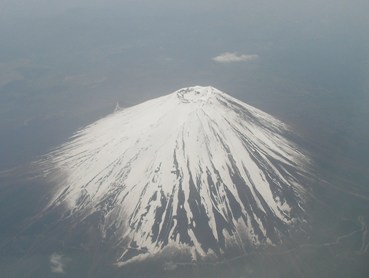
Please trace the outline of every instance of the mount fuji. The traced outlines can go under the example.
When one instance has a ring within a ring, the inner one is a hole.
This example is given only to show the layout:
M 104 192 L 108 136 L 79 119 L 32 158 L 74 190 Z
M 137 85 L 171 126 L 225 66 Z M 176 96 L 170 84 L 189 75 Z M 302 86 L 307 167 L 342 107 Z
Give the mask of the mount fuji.
M 182 89 L 165 96 L 150 100 L 130 108 L 120 109 L 77 132 L 69 141 L 49 153 L 41 163 L 44 170 L 56 183 L 53 195 L 44 211 L 57 209 L 63 212 L 63 219 L 73 218 L 81 221 L 92 215 L 98 215 L 96 226 L 102 238 L 112 241 L 117 250 L 116 263 L 123 265 L 134 260 L 158 254 L 168 247 L 180 251 L 187 250 L 194 260 L 210 256 L 220 258 L 230 250 L 235 248 L 244 252 L 258 246 L 274 245 L 282 241 L 284 235 L 304 221 L 306 194 L 305 179 L 310 163 L 309 157 L 292 141 L 293 133 L 289 127 L 277 119 L 214 88 L 197 86 Z

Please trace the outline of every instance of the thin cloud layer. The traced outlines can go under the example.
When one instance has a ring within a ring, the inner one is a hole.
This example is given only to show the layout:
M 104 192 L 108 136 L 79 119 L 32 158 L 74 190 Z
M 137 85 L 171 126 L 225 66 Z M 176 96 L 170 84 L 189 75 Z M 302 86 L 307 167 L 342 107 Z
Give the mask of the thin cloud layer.
M 215 62 L 224 63 L 243 62 L 245 62 L 255 60 L 259 58 L 260 57 L 256 54 L 237 54 L 236 52 L 230 53 L 232 52 L 226 52 L 212 58 Z
M 63 260 L 63 256 L 59 254 L 55 253 L 53 253 L 50 257 L 49 262 L 50 260 L 50 267 L 52 272 L 57 273 L 65 273 L 64 266 L 65 268 L 65 264 Z

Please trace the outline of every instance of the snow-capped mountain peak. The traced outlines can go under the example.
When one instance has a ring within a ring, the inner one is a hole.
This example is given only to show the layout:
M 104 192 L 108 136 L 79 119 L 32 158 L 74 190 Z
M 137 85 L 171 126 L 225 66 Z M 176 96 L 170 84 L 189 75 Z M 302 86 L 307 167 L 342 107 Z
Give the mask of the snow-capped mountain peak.
M 49 211 L 57 207 L 63 208 L 66 217 L 82 219 L 96 213 L 102 216 L 97 224 L 103 235 L 114 241 L 121 252 L 118 261 L 125 262 L 144 254 L 156 254 L 169 245 L 179 249 L 187 248 L 194 254 L 205 256 L 212 254 L 219 256 L 231 247 L 243 249 L 249 246 L 277 243 L 286 231 L 301 220 L 304 201 L 304 192 L 302 178 L 308 159 L 285 135 L 290 132 L 286 125 L 269 115 L 238 100 L 212 87 L 196 87 L 183 88 L 175 92 L 114 113 L 82 129 L 68 142 L 49 154 L 46 163 L 53 174 L 61 173 L 55 195 L 48 207 Z

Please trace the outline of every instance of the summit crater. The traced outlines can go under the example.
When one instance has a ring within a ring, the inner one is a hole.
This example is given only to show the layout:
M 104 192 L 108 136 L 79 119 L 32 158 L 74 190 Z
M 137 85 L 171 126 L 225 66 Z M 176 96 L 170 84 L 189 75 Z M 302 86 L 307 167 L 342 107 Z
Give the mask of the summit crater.
M 213 87 L 209 86 L 204 87 L 202 86 L 196 86 L 192 87 L 189 87 L 181 89 L 175 92 L 180 100 L 184 103 L 206 103 L 215 95 L 220 93 L 220 91 Z

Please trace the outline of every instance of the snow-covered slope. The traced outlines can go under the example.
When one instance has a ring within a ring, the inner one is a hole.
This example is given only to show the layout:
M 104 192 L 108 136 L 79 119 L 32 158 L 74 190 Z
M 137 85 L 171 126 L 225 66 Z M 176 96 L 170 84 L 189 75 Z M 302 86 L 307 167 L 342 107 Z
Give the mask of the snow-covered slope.
M 231 246 L 242 248 L 255 245 L 276 243 L 289 227 L 300 220 L 304 196 L 303 186 L 300 179 L 309 160 L 285 136 L 289 131 L 285 125 L 271 116 L 240 101 L 212 87 L 201 87 L 197 86 L 179 90 L 173 93 L 114 113 L 88 126 L 76 134 L 70 141 L 49 154 L 45 162 L 50 171 L 62 174 L 58 181 L 57 191 L 47 209 L 64 208 L 66 217 L 84 218 L 97 212 L 102 216 L 96 226 L 101 228 L 102 236 L 114 237 L 121 252 L 118 261 L 125 262 L 140 254 L 156 254 L 166 246 L 191 249 L 193 254 L 204 256 L 211 254 L 219 256 Z

